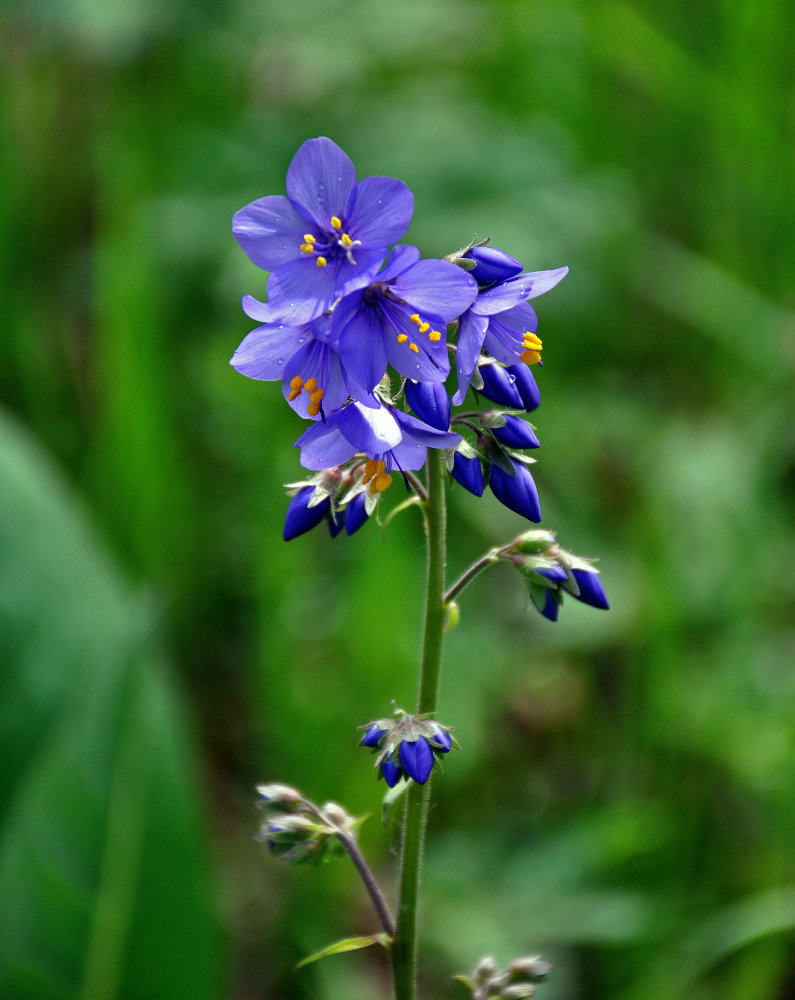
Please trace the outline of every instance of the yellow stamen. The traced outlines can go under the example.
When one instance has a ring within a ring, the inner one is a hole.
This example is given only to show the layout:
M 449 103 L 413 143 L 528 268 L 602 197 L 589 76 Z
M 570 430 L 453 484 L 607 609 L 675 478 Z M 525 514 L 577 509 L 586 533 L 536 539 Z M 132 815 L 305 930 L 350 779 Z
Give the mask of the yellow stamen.
M 351 237 L 347 234 L 343 234 L 339 242 L 345 247 L 350 247 L 353 245 L 353 241 Z
M 433 342 L 438 342 L 441 338 L 441 332 L 434 330 L 429 335 L 429 339 Z
M 300 389 L 303 384 L 303 380 L 300 376 L 296 375 L 291 379 L 290 384 L 291 389 L 296 389 L 296 388 Z
M 392 476 L 388 473 L 381 471 L 372 480 L 369 487 L 371 494 L 377 494 L 383 491 L 389 487 L 392 481 Z
M 402 333 L 397 335 L 397 342 L 400 343 L 404 343 L 409 339 L 407 334 Z
M 410 320 L 418 325 L 421 323 L 421 319 L 418 313 L 417 313 L 410 315 Z
M 302 253 L 306 254 L 310 254 L 314 252 L 314 248 L 312 243 L 306 242 L 301 244 L 299 249 Z
M 309 416 L 315 416 L 319 413 L 321 408 L 319 402 L 310 402 L 307 407 L 307 412 Z
M 300 387 L 296 387 L 291 390 L 288 397 L 289 401 L 295 400 L 300 394 Z
M 542 349 L 542 341 L 537 335 L 529 331 L 526 331 L 523 336 L 524 346 L 527 348 L 532 348 L 538 351 Z
M 326 258 L 320 255 L 316 260 L 316 265 L 321 268 L 326 266 L 327 262 Z
M 409 349 L 415 353 L 418 353 L 419 351 L 418 345 L 414 343 L 410 343 L 409 345 Z
M 540 362 L 541 358 L 540 354 L 536 351 L 527 349 L 520 356 L 522 361 L 527 364 L 530 365 L 536 364 Z
M 363 478 L 363 483 L 366 484 L 370 482 L 376 475 L 384 471 L 385 467 L 385 463 L 382 461 L 378 461 L 369 459 L 365 462 Z
M 311 234 L 304 234 L 304 239 L 307 244 L 312 244 L 316 241 L 316 237 Z
M 422 322 L 419 326 L 419 332 L 424 333 L 428 330 L 430 329 L 430 324 L 427 322 Z
M 317 386 L 317 382 L 314 377 L 310 377 L 304 384 L 304 387 L 306 391 L 311 393 Z
M 324 390 L 319 387 L 310 392 L 310 399 L 313 404 L 319 404 L 324 396 Z
M 331 216 L 330 222 L 333 228 L 337 229 L 341 228 L 342 224 L 341 220 L 335 216 Z

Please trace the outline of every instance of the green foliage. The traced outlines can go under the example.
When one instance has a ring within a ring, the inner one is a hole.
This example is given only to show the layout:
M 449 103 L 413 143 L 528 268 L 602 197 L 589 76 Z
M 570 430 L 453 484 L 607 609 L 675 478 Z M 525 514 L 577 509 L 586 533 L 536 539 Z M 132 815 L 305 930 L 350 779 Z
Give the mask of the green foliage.
M 228 996 L 367 998 L 386 994 L 381 967 L 354 957 L 292 973 L 293 965 L 332 937 L 373 930 L 364 898 L 347 864 L 284 873 L 254 841 L 253 784 L 282 779 L 358 813 L 375 811 L 381 790 L 356 748 L 357 725 L 413 698 L 419 645 L 421 525 L 412 515 L 332 541 L 319 531 L 283 545 L 284 483 L 297 479 L 297 423 L 276 389 L 241 378 L 225 363 L 249 327 L 237 307 L 242 293 L 264 295 L 264 281 L 229 235 L 231 213 L 254 197 L 282 191 L 285 165 L 306 136 L 328 134 L 351 154 L 361 175 L 391 173 L 414 189 L 417 215 L 407 238 L 432 256 L 486 235 L 534 269 L 569 264 L 567 281 L 538 304 L 544 356 L 536 477 L 546 526 L 576 552 L 595 556 L 613 609 L 602 615 L 568 601 L 556 627 L 531 612 L 518 576 L 496 565 L 462 594 L 460 622 L 448 637 L 440 704 L 465 750 L 435 783 L 426 875 L 425 973 L 441 1000 L 445 979 L 490 949 L 499 962 L 542 949 L 556 962 L 544 998 L 777 1000 L 791 990 L 791 894 L 795 879 L 792 476 L 794 158 L 792 4 L 623 0 L 542 2 L 459 0 L 189 3 L 40 1 L 6 4 L 0 14 L 0 292 L 3 304 L 0 397 L 69 474 L 68 488 L 4 421 L 0 501 L 0 750 L 0 918 L 6 997 L 210 996 L 212 936 L 220 930 L 230 943 Z M 495 501 L 452 488 L 450 579 L 484 551 L 526 528 Z M 211 762 L 216 868 L 226 889 L 212 916 L 193 776 L 201 759 Z M 390 880 L 395 827 L 363 829 L 363 848 Z M 170 676 L 150 623 L 157 604 L 178 677 Z M 155 600 L 133 601 L 120 579 L 136 580 Z M 87 498 L 94 528 L 74 513 L 74 492 Z M 113 560 L 96 541 L 97 528 L 111 541 Z

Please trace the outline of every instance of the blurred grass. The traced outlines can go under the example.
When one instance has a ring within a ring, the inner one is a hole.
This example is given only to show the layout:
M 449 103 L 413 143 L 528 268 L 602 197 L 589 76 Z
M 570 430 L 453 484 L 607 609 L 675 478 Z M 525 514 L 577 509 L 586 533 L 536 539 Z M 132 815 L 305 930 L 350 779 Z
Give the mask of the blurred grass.
M 792 918 L 795 734 L 792 542 L 795 170 L 794 12 L 786 0 L 641 3 L 445 2 L 221 3 L 43 0 L 0 11 L 0 276 L 5 330 L 0 349 L 0 396 L 67 472 L 125 573 L 162 606 L 173 658 L 200 730 L 206 825 L 223 894 L 216 914 L 227 943 L 224 997 L 380 996 L 385 970 L 375 957 L 339 957 L 292 975 L 292 964 L 336 936 L 372 930 L 365 902 L 344 866 L 309 873 L 277 871 L 253 842 L 252 783 L 275 777 L 377 815 L 378 790 L 355 744 L 355 726 L 414 696 L 422 532 L 411 512 L 380 535 L 373 524 L 353 539 L 313 536 L 282 544 L 283 483 L 297 477 L 296 425 L 276 389 L 241 379 L 226 363 L 247 328 L 238 297 L 264 294 L 264 279 L 229 236 L 231 213 L 254 197 L 282 191 L 285 166 L 304 137 L 327 133 L 353 157 L 359 173 L 398 175 L 415 191 L 416 217 L 407 237 L 433 256 L 485 234 L 534 269 L 569 263 L 571 276 L 538 305 L 545 350 L 538 475 L 545 520 L 574 551 L 597 556 L 614 608 L 605 616 L 569 603 L 555 629 L 527 611 L 521 585 L 500 567 L 464 595 L 462 625 L 450 636 L 441 705 L 465 748 L 437 784 L 428 875 L 426 976 L 439 997 L 443 980 L 492 948 L 500 961 L 542 947 L 557 964 L 546 998 L 785 1000 L 795 987 Z M 451 572 L 517 528 L 516 518 L 495 502 L 454 491 Z M 363 843 L 390 880 L 396 839 L 370 820 Z

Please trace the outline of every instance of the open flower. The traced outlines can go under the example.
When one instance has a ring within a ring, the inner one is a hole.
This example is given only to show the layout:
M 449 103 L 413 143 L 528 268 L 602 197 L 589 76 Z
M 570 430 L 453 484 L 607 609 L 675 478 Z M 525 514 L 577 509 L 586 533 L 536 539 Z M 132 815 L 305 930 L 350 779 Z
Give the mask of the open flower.
M 260 198 L 235 213 L 232 232 L 252 262 L 270 273 L 267 287 L 271 318 L 296 326 L 304 324 L 329 309 L 337 298 L 369 283 L 371 275 L 387 256 L 388 246 L 403 235 L 413 214 L 413 197 L 406 184 L 396 179 L 378 175 L 357 182 L 353 162 L 330 138 L 322 137 L 306 140 L 297 151 L 286 173 L 286 197 L 277 195 Z
M 281 380 L 283 393 L 292 408 L 303 417 L 315 417 L 342 405 L 348 395 L 342 375 L 339 357 L 330 339 L 330 318 L 324 315 L 300 326 L 289 326 L 283 323 L 267 321 L 272 314 L 269 306 L 249 296 L 243 298 L 243 310 L 253 319 L 266 319 L 264 323 L 249 333 L 240 344 L 229 362 L 236 370 L 253 379 L 264 380 Z
M 390 472 L 394 466 L 399 470 L 418 470 L 425 464 L 428 447 L 439 448 L 457 447 L 461 440 L 460 435 L 432 428 L 411 415 L 385 405 L 372 394 L 366 404 L 353 402 L 327 415 L 325 422 L 316 422 L 296 440 L 294 446 L 301 449 L 300 464 L 311 470 L 320 470 L 343 464 L 360 452 L 369 460 L 364 467 L 364 479 L 371 493 L 380 493 L 390 485 L 392 478 Z
M 477 290 L 476 283 L 465 271 L 451 263 L 439 260 L 419 260 L 419 252 L 414 246 L 402 245 L 396 247 L 386 264 L 364 287 L 359 287 L 339 301 L 332 314 L 332 329 L 337 340 L 345 379 L 349 393 L 356 399 L 363 400 L 381 380 L 389 363 L 401 374 L 416 381 L 444 382 L 450 369 L 446 336 L 446 325 L 461 314 L 474 300 Z

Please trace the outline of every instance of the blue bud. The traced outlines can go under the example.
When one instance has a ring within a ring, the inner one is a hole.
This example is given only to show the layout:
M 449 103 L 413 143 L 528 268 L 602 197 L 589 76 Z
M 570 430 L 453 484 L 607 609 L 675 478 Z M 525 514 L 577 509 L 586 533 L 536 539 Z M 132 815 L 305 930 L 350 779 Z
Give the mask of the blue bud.
M 530 449 L 540 447 L 540 443 L 532 428 L 526 421 L 517 416 L 508 414 L 505 418 L 506 422 L 504 426 L 491 428 L 495 438 L 503 444 L 509 447 L 521 449 Z
M 509 371 L 498 364 L 489 363 L 482 365 L 478 369 L 483 379 L 484 384 L 480 392 L 489 399 L 509 408 L 522 409 L 524 405 L 520 394 Z
M 542 615 L 552 622 L 556 622 L 558 618 L 560 606 L 560 602 L 557 593 L 554 589 L 546 588 L 544 598 L 544 603 L 542 607 L 536 606 Z
M 405 387 L 405 394 L 407 402 L 417 417 L 432 427 L 446 432 L 450 426 L 451 406 L 451 400 L 442 383 L 418 382 L 407 380 Z
M 345 530 L 349 536 L 359 530 L 368 519 L 366 507 L 365 495 L 363 492 L 357 494 L 348 502 L 345 508 Z
M 450 751 L 452 743 L 450 733 L 440 727 L 437 723 L 433 723 L 434 739 L 438 745 L 433 748 L 438 752 L 445 753 Z
M 579 588 L 579 595 L 573 595 L 578 600 L 594 607 L 607 610 L 609 605 L 605 591 L 596 572 L 577 569 L 571 569 L 572 574 Z
M 541 401 L 540 390 L 530 368 L 526 365 L 522 363 L 506 367 L 507 372 L 514 377 L 514 383 L 522 405 L 526 412 L 531 412 L 538 408 Z
M 337 510 L 335 518 L 329 516 L 328 521 L 328 527 L 331 537 L 334 538 L 342 531 L 345 525 L 345 510 Z
M 360 745 L 367 747 L 377 748 L 383 736 L 387 734 L 388 730 L 382 729 L 373 723 L 368 729 L 360 741 Z
M 481 464 L 477 457 L 467 458 L 457 451 L 454 456 L 452 475 L 463 487 L 476 496 L 482 496 L 484 489 L 484 482 Z
M 387 784 L 390 788 L 394 787 L 400 779 L 403 773 L 401 767 L 395 762 L 391 760 L 384 760 L 380 766 L 381 772 Z
M 505 252 L 490 246 L 480 246 L 472 248 L 463 256 L 477 262 L 475 268 L 469 272 L 481 287 L 503 281 L 520 273 L 523 269 L 523 264 Z
M 523 463 L 519 462 L 513 462 L 515 473 L 512 477 L 506 473 L 496 464 L 492 466 L 490 481 L 490 486 L 494 494 L 501 503 L 510 509 L 536 523 L 540 522 L 542 518 L 537 491 L 532 476 Z
M 288 541 L 310 530 L 320 523 L 329 511 L 330 503 L 328 498 L 324 499 L 321 503 L 311 507 L 307 506 L 314 493 L 314 487 L 306 486 L 297 492 L 291 500 L 286 513 L 283 535 L 284 540 Z
M 535 572 L 551 581 L 558 582 L 562 582 L 567 580 L 568 576 L 565 570 L 559 566 L 552 567 L 535 568 Z
M 420 736 L 416 741 L 403 741 L 400 745 L 399 755 L 401 764 L 406 773 L 419 784 L 424 784 L 430 775 L 434 762 L 433 752 L 428 742 L 424 737 Z

